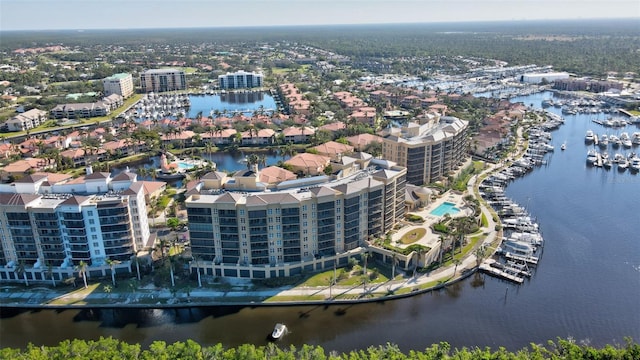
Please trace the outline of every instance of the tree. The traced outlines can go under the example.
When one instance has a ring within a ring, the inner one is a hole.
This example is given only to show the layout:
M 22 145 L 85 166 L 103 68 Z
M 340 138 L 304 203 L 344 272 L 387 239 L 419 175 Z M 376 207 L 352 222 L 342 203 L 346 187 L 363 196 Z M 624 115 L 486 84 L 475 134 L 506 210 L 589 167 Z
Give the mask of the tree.
M 176 257 L 174 256 L 170 256 L 169 259 L 169 266 L 170 272 L 171 286 L 174 287 L 175 287 L 174 267 L 174 265 L 177 261 Z
M 166 225 L 171 228 L 172 231 L 175 231 L 180 224 L 180 222 L 178 218 L 172 217 L 168 219 L 167 218 Z
M 438 260 L 440 267 L 442 264 L 442 260 L 444 249 L 446 239 L 445 235 L 439 235 L 438 239 L 439 245 L 440 243 L 439 258 L 439 262 Z
M 29 284 L 26 273 L 26 266 L 23 260 L 20 260 L 16 269 L 16 271 L 18 275 L 22 275 L 25 283 L 25 286 L 29 286 Z
M 453 273 L 454 278 L 457 271 L 457 267 L 461 264 L 462 264 L 462 261 L 459 259 L 454 259 L 453 262 L 455 265 L 454 270 L 454 275 Z
M 201 288 L 202 288 L 201 276 L 199 264 L 200 257 L 198 256 L 196 256 L 193 258 L 195 262 L 197 275 L 198 287 Z
M 392 254 L 392 275 L 391 280 L 395 279 L 395 272 L 398 260 L 398 256 L 396 252 L 394 251 Z
M 135 253 L 132 257 L 132 262 L 135 264 L 137 273 L 137 278 L 139 282 L 141 280 L 141 276 L 139 263 L 140 261 L 137 255 Z
M 103 290 L 107 295 L 109 297 L 113 290 L 113 288 L 112 286 L 107 284 L 103 286 Z
M 475 255 L 476 259 L 476 266 L 479 267 L 482 263 L 487 254 L 487 248 L 483 245 L 474 250 L 473 253 Z
M 370 257 L 370 253 L 368 251 L 362 254 L 364 267 L 363 265 L 363 287 L 366 292 L 367 273 L 367 268 L 368 258 Z
M 86 270 L 88 265 L 85 261 L 81 260 L 76 268 L 79 274 L 79 276 L 81 276 L 83 280 L 85 289 L 88 288 L 86 274 Z
M 110 272 L 112 280 L 113 287 L 117 286 L 116 285 L 115 276 L 115 266 L 118 264 L 120 264 L 120 261 L 107 258 L 105 262 L 109 265 L 110 269 Z
M 56 283 L 55 279 L 53 275 L 53 271 L 54 267 L 51 261 L 47 262 L 47 273 L 50 278 L 52 280 L 52 284 L 55 288 L 56 287 Z

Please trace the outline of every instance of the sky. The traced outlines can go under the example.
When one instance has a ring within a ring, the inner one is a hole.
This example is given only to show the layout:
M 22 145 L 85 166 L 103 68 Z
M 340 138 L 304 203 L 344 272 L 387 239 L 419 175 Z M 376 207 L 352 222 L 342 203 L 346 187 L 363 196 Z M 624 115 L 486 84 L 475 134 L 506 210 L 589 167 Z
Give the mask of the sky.
M 0 0 L 0 30 L 118 29 L 259 26 L 351 24 L 415 23 L 484 21 L 622 18 L 638 18 L 640 27 L 640 0 Z

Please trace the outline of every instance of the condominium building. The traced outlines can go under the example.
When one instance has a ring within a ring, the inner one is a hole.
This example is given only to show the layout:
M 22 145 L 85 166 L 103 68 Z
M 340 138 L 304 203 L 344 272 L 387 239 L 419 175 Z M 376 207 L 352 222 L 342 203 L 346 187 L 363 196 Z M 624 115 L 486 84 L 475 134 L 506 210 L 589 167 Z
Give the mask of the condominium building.
M 140 80 L 141 90 L 143 93 L 154 92 L 163 92 L 181 90 L 186 90 L 187 88 L 186 76 L 184 71 L 169 68 L 171 69 L 156 69 L 148 70 L 140 74 Z
M 235 89 L 252 88 L 263 87 L 263 74 L 254 72 L 246 72 L 241 70 L 237 72 L 231 73 L 227 73 L 223 75 L 218 75 L 219 87 L 222 89 Z
M 24 177 L 10 186 L 2 186 L 0 195 L 0 280 L 22 280 L 23 276 L 30 280 L 46 280 L 53 276 L 55 280 L 62 280 L 72 275 L 75 267 L 81 262 L 86 263 L 89 271 L 100 268 L 104 275 L 107 259 L 119 262 L 121 267 L 129 268 L 131 258 L 148 245 L 151 238 L 147 219 L 145 194 L 143 183 L 136 181 L 134 173 L 122 173 L 112 178 L 109 173 L 90 173 L 82 179 L 72 179 L 58 174 L 38 173 Z M 72 188 L 76 189 L 76 194 L 55 191 L 67 190 Z M 24 272 L 19 277 L 17 272 Z
M 468 122 L 454 117 L 447 116 L 421 124 L 411 122 L 400 128 L 394 128 L 386 129 L 382 134 L 383 140 L 382 153 L 384 158 L 395 162 L 399 165 L 407 168 L 407 182 L 414 185 L 423 185 L 446 178 L 449 172 L 456 170 L 464 161 L 467 156 L 468 138 L 466 131 L 468 127 Z
M 36 127 L 40 125 L 45 122 L 48 118 L 48 114 L 46 111 L 37 109 L 32 109 L 25 112 L 12 117 L 7 121 L 4 125 L 8 131 L 25 131 Z
M 131 74 L 125 73 L 118 73 L 120 74 L 115 74 L 102 80 L 104 89 L 104 96 L 108 96 L 114 94 L 120 95 L 125 99 L 129 97 L 134 93 L 134 89 L 133 78 Z
M 196 266 L 207 274 L 216 276 L 250 278 L 265 278 L 282 277 L 344 265 L 367 241 L 382 237 L 404 216 L 405 180 L 406 169 L 389 162 L 376 160 L 352 176 L 332 181 L 323 176 L 284 181 L 276 185 L 274 189 L 242 192 L 219 189 L 202 190 L 186 199 L 192 254 L 198 260 Z M 238 181 L 245 181 L 250 178 L 246 176 L 242 179 L 227 180 L 236 187 Z M 239 188 L 247 190 L 247 183 Z

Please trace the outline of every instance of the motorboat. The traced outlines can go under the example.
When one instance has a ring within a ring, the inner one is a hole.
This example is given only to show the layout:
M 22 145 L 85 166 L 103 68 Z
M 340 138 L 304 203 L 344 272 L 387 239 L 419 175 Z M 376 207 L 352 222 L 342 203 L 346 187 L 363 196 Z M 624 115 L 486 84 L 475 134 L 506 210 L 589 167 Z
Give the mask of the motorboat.
M 562 149 L 560 150 L 565 150 L 566 148 L 566 142 L 562 144 L 560 148 Z
M 620 136 L 620 140 L 622 144 L 625 148 L 629 148 L 632 146 L 632 142 L 627 132 L 623 132 Z
M 597 153 L 595 150 L 589 150 L 587 154 L 587 156 L 586 160 L 588 164 L 592 165 L 598 160 Z
M 640 145 L 640 132 L 634 132 L 632 136 L 632 144 L 635 145 Z
M 594 141 L 595 137 L 593 131 L 591 130 L 587 130 L 585 137 L 585 142 L 589 143 Z
M 504 240 L 500 246 L 502 251 L 504 252 L 522 256 L 530 256 L 534 254 L 536 249 L 535 246 L 527 243 L 513 240 Z
M 618 170 L 621 171 L 625 171 L 629 166 L 629 161 L 625 158 L 622 159 L 622 160 L 618 162 Z
M 280 339 L 287 331 L 287 326 L 281 323 L 277 323 L 274 328 L 271 335 L 271 338 L 275 340 Z
M 612 146 L 616 148 L 620 146 L 621 142 L 619 138 L 615 135 L 610 135 L 609 137 L 609 141 L 612 145 Z
M 631 161 L 629 167 L 634 171 L 640 171 L 640 157 L 635 156 Z
M 607 134 L 602 134 L 599 138 L 599 140 L 598 145 L 603 148 L 605 148 L 607 147 L 609 142 L 609 138 Z
M 607 169 L 610 169 L 612 167 L 613 163 L 613 161 L 609 158 L 603 161 L 603 167 Z
M 614 159 L 613 162 L 617 163 L 621 162 L 624 158 L 624 155 L 620 154 L 622 153 L 617 153 L 614 155 Z

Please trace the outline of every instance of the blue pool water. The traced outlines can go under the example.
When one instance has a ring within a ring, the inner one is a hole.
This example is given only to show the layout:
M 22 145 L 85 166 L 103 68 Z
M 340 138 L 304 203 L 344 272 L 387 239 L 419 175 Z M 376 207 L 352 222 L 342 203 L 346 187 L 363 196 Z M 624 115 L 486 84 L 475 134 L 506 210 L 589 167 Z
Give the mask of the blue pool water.
M 178 162 L 178 167 L 181 169 L 190 169 L 194 167 L 195 165 L 189 163 L 183 162 Z
M 453 215 L 457 214 L 460 210 L 456 208 L 454 203 L 446 202 L 444 202 L 444 203 L 438 206 L 437 208 L 430 212 L 431 215 L 442 216 L 446 214 Z

